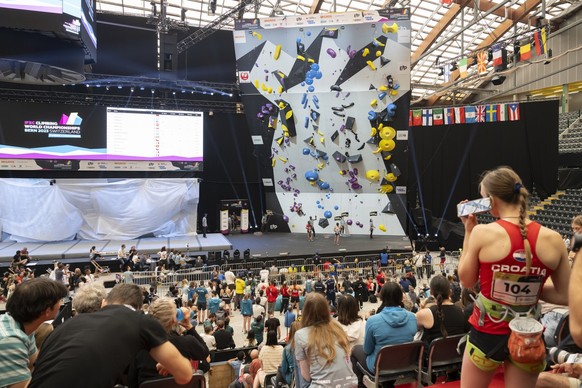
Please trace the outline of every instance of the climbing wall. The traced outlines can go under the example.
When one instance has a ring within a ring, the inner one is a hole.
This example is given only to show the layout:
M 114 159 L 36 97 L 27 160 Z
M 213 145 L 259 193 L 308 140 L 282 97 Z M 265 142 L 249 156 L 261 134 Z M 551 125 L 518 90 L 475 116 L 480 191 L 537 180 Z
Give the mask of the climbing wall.
M 309 216 L 314 220 L 317 231 L 331 232 L 336 222 L 344 224 L 349 234 L 368 234 L 371 219 L 377 235 L 404 235 L 409 107 L 410 101 L 410 22 L 407 8 L 339 14 L 307 15 L 237 21 L 234 33 L 238 80 L 259 167 L 268 202 L 266 207 L 282 220 L 277 229 L 303 233 Z

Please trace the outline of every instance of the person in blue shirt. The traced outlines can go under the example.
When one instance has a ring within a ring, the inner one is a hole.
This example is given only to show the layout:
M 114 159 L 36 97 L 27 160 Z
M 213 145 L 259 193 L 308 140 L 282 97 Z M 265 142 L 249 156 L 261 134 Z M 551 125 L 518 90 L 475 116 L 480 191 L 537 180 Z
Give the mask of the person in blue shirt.
M 284 316 L 284 326 L 286 327 L 287 331 L 287 335 L 289 335 L 289 330 L 296 319 L 296 315 L 293 311 L 293 307 L 289 306 Z
M 216 292 L 217 291 L 212 291 L 211 296 L 211 297 L 208 301 L 208 310 L 209 314 L 214 313 L 216 313 L 219 309 L 221 301 Z
M 253 303 L 249 293 L 246 293 L 240 303 L 240 309 L 243 316 L 243 329 L 244 333 L 248 333 L 251 329 L 251 320 L 253 313 L 252 305 Z
M 380 266 L 383 267 L 387 267 L 388 265 L 389 256 L 386 249 L 383 249 L 380 254 Z
M 199 324 L 203 324 L 205 320 L 206 316 L 207 304 L 207 298 L 208 290 L 204 287 L 204 283 L 202 281 L 199 286 L 194 290 L 197 296 L 197 300 L 198 316 Z
M 376 314 L 370 317 L 366 323 L 364 339 L 364 345 L 354 345 L 351 356 L 354 373 L 357 375 L 359 384 L 363 384 L 363 374 L 357 366 L 358 362 L 374 375 L 375 364 L 377 356 L 381 348 L 387 345 L 399 344 L 412 341 L 417 331 L 417 323 L 416 316 L 403 308 L 403 293 L 399 284 L 394 282 L 387 282 L 380 291 L 379 296 L 382 301 L 382 303 Z

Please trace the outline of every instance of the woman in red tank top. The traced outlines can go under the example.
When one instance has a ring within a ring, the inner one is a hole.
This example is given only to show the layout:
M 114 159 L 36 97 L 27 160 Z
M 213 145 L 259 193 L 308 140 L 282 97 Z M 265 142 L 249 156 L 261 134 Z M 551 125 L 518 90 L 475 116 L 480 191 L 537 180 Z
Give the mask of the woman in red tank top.
M 539 299 L 552 303 L 566 305 L 569 279 L 569 271 L 566 250 L 559 234 L 528 219 L 527 212 L 527 200 L 529 195 L 520 178 L 510 167 L 500 167 L 484 173 L 480 186 L 481 195 L 491 199 L 491 214 L 499 220 L 489 224 L 478 225 L 474 214 L 460 218 L 465 226 L 463 251 L 459 261 L 459 276 L 463 286 L 468 289 L 480 281 L 481 293 L 475 307 L 474 312 L 469 321 L 472 327 L 464 356 L 461 379 L 461 387 L 475 388 L 488 386 L 499 365 L 504 364 L 504 379 L 507 387 L 534 387 L 539 371 L 544 365 L 526 365 L 513 362 L 508 355 L 507 341 L 510 333 L 509 322 L 514 315 L 512 311 L 523 312 L 532 311 Z M 549 276 L 553 282 L 545 283 Z M 499 311 L 510 312 L 507 316 Z

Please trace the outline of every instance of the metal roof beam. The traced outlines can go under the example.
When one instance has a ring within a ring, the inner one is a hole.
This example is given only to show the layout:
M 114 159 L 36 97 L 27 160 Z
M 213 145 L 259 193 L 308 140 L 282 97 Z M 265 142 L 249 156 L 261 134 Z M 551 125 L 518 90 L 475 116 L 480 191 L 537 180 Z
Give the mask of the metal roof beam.
M 520 14 L 519 9 L 515 9 L 507 7 L 502 8 L 495 8 L 491 14 L 508 19 L 515 23 L 528 23 L 529 21 Z M 497 3 L 490 1 L 478 1 L 477 3 L 479 11 L 483 12 L 487 12 L 496 7 Z M 462 7 L 468 6 L 467 5 L 465 0 L 453 0 L 454 3 L 458 4 Z M 538 18 L 536 18 L 530 22 L 535 25 Z
M 309 13 L 311 14 L 315 14 L 320 12 L 321 7 L 324 1 L 325 0 L 313 0 L 312 4 L 311 5 Z

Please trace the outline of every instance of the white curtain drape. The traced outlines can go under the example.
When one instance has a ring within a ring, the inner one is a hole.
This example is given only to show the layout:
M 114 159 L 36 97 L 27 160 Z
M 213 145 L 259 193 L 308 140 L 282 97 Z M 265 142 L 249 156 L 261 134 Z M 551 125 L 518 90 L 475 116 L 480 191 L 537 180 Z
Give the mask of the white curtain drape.
M 157 237 L 165 237 L 178 236 L 196 233 L 197 215 L 197 208 L 199 197 L 199 184 L 197 179 L 175 179 L 75 180 L 60 179 L 52 186 L 48 180 L 30 179 L 0 179 L 0 226 L 9 239 L 20 242 L 42 242 L 78 239 L 102 240 L 107 239 L 133 239 L 150 233 Z

